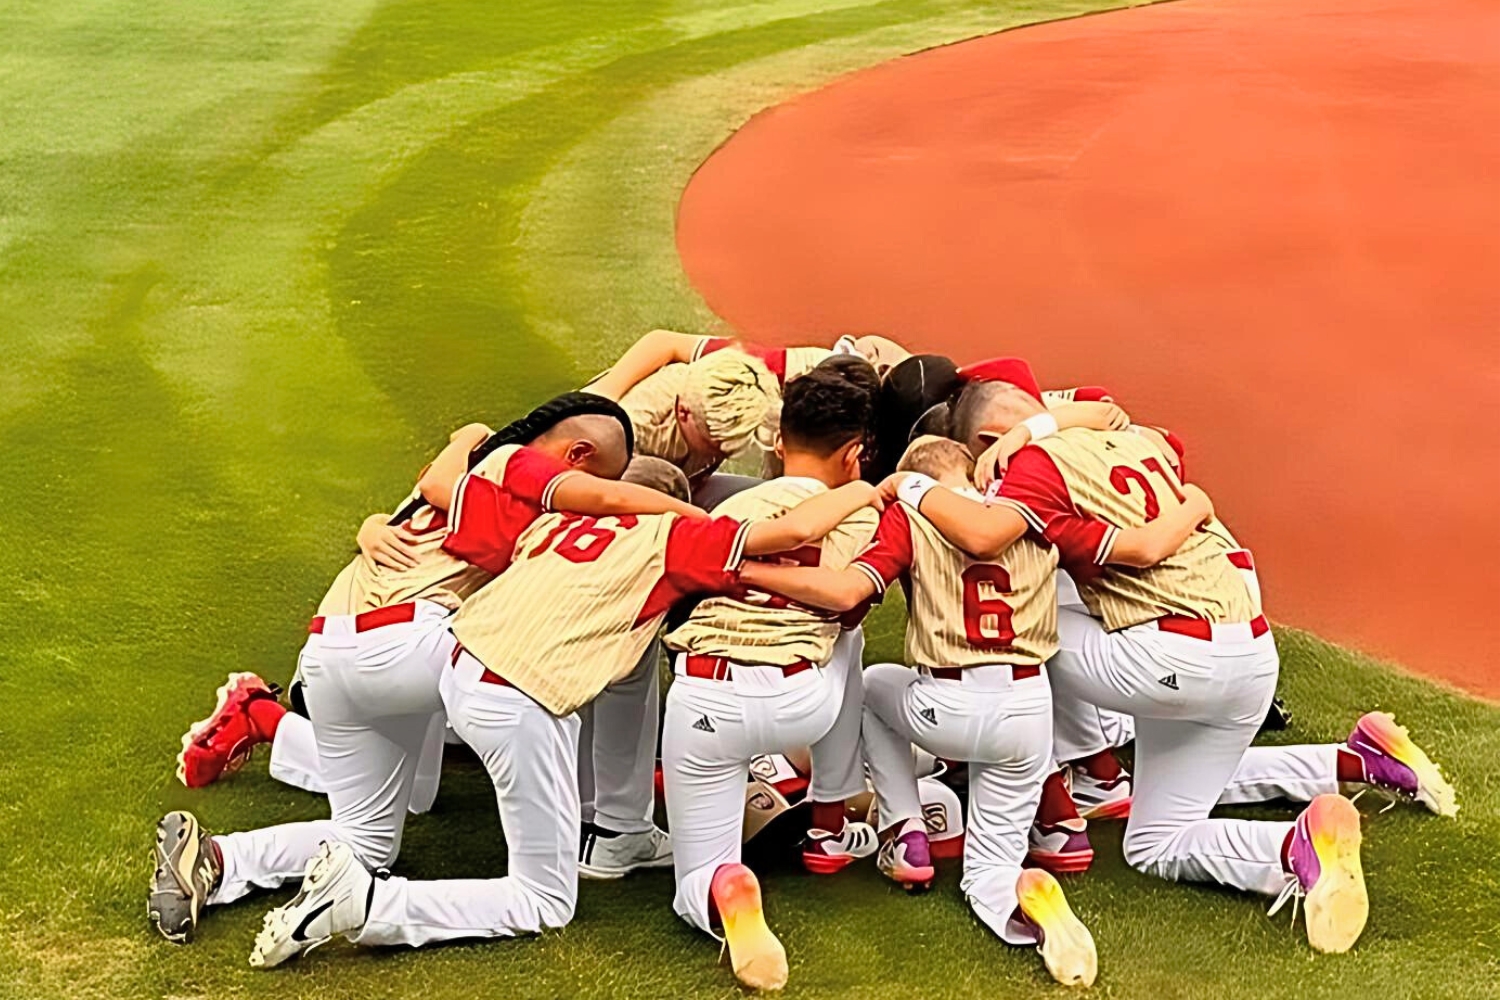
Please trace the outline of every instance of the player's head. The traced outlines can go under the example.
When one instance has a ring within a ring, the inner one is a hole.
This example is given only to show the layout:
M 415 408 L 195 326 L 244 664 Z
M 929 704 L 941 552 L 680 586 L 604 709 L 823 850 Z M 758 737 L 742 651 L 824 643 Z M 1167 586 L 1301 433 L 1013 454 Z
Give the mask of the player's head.
M 624 429 L 616 419 L 600 414 L 580 414 L 564 418 L 532 441 L 530 446 L 554 455 L 570 466 L 604 478 L 619 479 L 632 459 Z
M 853 338 L 852 342 L 854 349 L 872 364 L 881 379 L 885 378 L 891 370 L 912 356 L 903 346 L 888 338 L 875 335 L 867 335 Z
M 813 475 L 832 487 L 859 479 L 874 405 L 874 394 L 865 379 L 850 379 L 847 372 L 826 362 L 787 384 L 782 405 L 777 451 L 784 458 L 787 473 Z
M 695 454 L 716 459 L 733 457 L 747 448 L 775 405 L 778 389 L 775 377 L 763 362 L 737 349 L 729 348 L 708 355 L 689 365 L 683 387 L 677 401 L 677 419 L 691 451 Z
M 874 425 L 874 453 L 867 465 L 867 477 L 877 481 L 892 472 L 914 434 L 914 429 L 934 408 L 945 404 L 959 384 L 956 365 L 948 358 L 933 354 L 909 356 L 891 368 L 884 378 L 877 398 Z
M 1045 411 L 1037 384 L 1028 364 L 1018 359 L 1000 359 L 963 369 L 960 374 L 970 377 L 951 406 L 949 435 L 977 454 L 996 438 L 1029 417 Z
M 540 447 L 572 464 L 595 474 L 617 478 L 633 452 L 635 434 L 627 412 L 616 401 L 588 392 L 569 392 L 550 399 L 497 431 L 470 453 L 469 464 L 471 469 L 497 448 L 508 445 L 527 445 Z M 565 422 L 578 417 L 592 417 L 600 419 L 563 428 Z M 587 443 L 588 448 L 574 447 L 580 441 Z
M 632 458 L 622 477 L 623 481 L 653 489 L 685 502 L 690 502 L 690 485 L 686 474 L 678 467 L 663 459 L 645 455 Z
M 924 474 L 953 490 L 973 487 L 972 477 L 975 460 L 964 446 L 949 438 L 928 435 L 919 437 L 908 447 L 897 466 L 897 472 L 914 472 Z

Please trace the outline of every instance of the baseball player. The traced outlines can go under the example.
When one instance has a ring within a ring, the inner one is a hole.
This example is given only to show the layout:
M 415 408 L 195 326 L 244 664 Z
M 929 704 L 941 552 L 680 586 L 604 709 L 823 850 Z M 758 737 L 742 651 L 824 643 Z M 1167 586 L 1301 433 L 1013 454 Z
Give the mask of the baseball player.
M 1052 698 L 1042 665 L 1057 648 L 1055 574 L 1057 555 L 1051 544 L 1031 536 L 1018 516 L 1005 546 L 971 555 L 919 512 L 928 493 L 939 484 L 978 498 L 970 483 L 971 459 L 961 444 L 926 436 L 913 443 L 899 469 L 921 473 L 903 481 L 900 502 L 887 506 L 874 544 L 845 571 L 748 566 L 744 581 L 816 606 L 844 609 L 880 595 L 898 578 L 907 582 L 908 596 L 907 665 L 882 664 L 866 670 L 865 747 L 879 805 L 881 871 L 904 886 L 926 888 L 934 874 L 911 755 L 911 743 L 945 758 L 969 763 L 969 809 L 962 886 L 974 912 L 1007 944 L 1038 945 L 1049 970 L 1062 984 L 1087 986 L 1095 977 L 1097 961 L 1091 936 L 1070 910 L 1058 884 L 1045 870 L 1022 871 L 1029 829 L 1052 764 Z M 1180 514 L 1122 537 L 1121 549 L 1166 545 L 1184 539 L 1209 509 L 1201 494 Z
M 666 802 L 673 839 L 677 891 L 673 909 L 687 921 L 714 936 L 721 922 L 738 977 L 747 985 L 778 989 L 785 979 L 784 954 L 773 936 L 745 944 L 731 918 L 741 894 L 756 893 L 754 876 L 740 863 L 745 795 L 751 761 L 757 754 L 811 748 L 811 830 L 803 849 L 803 864 L 814 873 L 831 873 L 876 850 L 874 832 L 866 823 L 847 821 L 844 801 L 864 790 L 859 748 L 861 631 L 842 628 L 837 616 L 813 612 L 763 594 L 705 600 L 665 640 L 675 655 L 676 680 L 668 692 L 662 751 Z M 826 363 L 788 385 L 782 410 L 779 452 L 788 475 L 730 497 L 716 511 L 755 524 L 775 523 L 799 503 L 858 485 L 861 455 L 873 402 L 874 382 L 861 386 Z M 795 562 L 844 568 L 871 539 L 878 519 L 872 510 L 856 510 L 820 543 L 791 554 Z
M 1211 811 L 1253 739 L 1273 697 L 1279 668 L 1275 645 L 1257 596 L 1230 555 L 1241 548 L 1224 525 L 1213 519 L 1172 552 L 1121 552 L 1122 532 L 1174 514 L 1183 506 L 1184 488 L 1155 445 L 1134 433 L 1070 430 L 1047 436 L 1033 431 L 1034 442 L 1012 458 L 1000 487 L 1001 504 L 987 507 L 948 492 L 925 514 L 968 549 L 989 547 L 1013 533 L 1018 516 L 1055 546 L 1088 607 L 1059 609 L 1060 652 L 1049 663 L 1050 682 L 1061 695 L 1132 715 L 1136 725 L 1136 786 L 1124 844 L 1127 861 L 1142 871 L 1173 880 L 1212 881 L 1250 891 L 1306 899 L 1308 942 L 1319 952 L 1346 952 L 1362 933 L 1369 911 L 1361 863 L 1359 814 L 1345 798 L 1330 794 L 1316 796 L 1293 824 L 1209 818 Z M 1035 417 L 1046 412 L 1028 368 L 1019 362 L 1010 382 L 975 387 L 974 407 L 983 408 L 991 395 L 1008 393 Z M 1265 747 L 1268 753 L 1281 753 L 1292 767 L 1293 752 Z
M 323 840 L 343 841 L 371 866 L 388 864 L 397 854 L 420 754 L 441 708 L 436 682 L 453 644 L 446 625 L 455 605 L 506 565 L 501 556 L 532 520 L 559 503 L 608 514 L 629 510 L 702 515 L 694 508 L 650 489 L 598 479 L 585 471 L 618 477 L 629 453 L 629 423 L 622 411 L 598 397 L 565 397 L 516 423 L 530 430 L 543 427 L 530 446 L 480 447 L 477 462 L 455 485 L 422 477 L 423 507 L 452 503 L 452 524 L 442 526 L 447 537 L 401 582 L 358 565 L 335 585 L 377 591 L 386 602 L 358 614 L 327 614 L 314 617 L 299 662 L 332 818 L 211 838 L 190 812 L 171 812 L 158 823 L 155 871 L 148 910 L 160 933 L 176 943 L 191 940 L 202 907 L 230 902 L 257 886 L 271 888 L 296 878 Z M 451 444 L 432 469 L 463 470 L 466 456 Z
M 331 842 L 309 863 L 301 890 L 288 904 L 268 914 L 251 956 L 252 966 L 273 967 L 341 933 L 358 943 L 417 945 L 460 938 L 513 936 L 564 926 L 573 915 L 577 888 L 576 841 L 579 822 L 577 787 L 578 709 L 635 664 L 669 607 L 687 595 L 725 592 L 737 585 L 736 570 L 743 555 L 793 550 L 817 540 L 877 497 L 866 483 L 815 496 L 779 519 L 749 523 L 728 518 L 696 519 L 675 515 L 595 517 L 545 513 L 519 538 L 512 567 L 469 598 L 452 622 L 452 666 L 442 671 L 442 699 L 455 729 L 483 760 L 494 781 L 510 868 L 505 878 L 424 882 L 372 874 L 345 842 Z M 785 980 L 785 954 L 765 926 L 754 876 L 728 872 L 722 917 L 737 971 L 758 986 Z

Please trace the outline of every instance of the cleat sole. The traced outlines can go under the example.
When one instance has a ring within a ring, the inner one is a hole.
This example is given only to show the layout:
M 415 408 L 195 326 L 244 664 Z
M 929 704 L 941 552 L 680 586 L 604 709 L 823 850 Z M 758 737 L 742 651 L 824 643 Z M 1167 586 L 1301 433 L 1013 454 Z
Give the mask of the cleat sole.
M 1359 813 L 1351 802 L 1341 796 L 1326 794 L 1317 796 L 1309 806 L 1308 832 L 1320 865 L 1319 877 L 1306 896 L 1305 909 L 1308 940 L 1314 950 L 1327 953 L 1347 952 L 1361 935 L 1368 918 L 1368 897 L 1363 875 L 1360 855 L 1361 835 Z
M 1050 974 L 1061 984 L 1069 986 L 1091 986 L 1097 977 L 1097 951 L 1091 934 L 1070 908 L 1061 887 L 1049 873 L 1038 869 L 1030 869 L 1022 872 L 1017 882 L 1017 900 L 1022 912 L 1041 929 L 1041 940 L 1038 949 Z
M 734 974 L 743 985 L 758 990 L 771 991 L 783 989 L 788 979 L 788 964 L 784 947 L 766 923 L 758 880 L 748 868 L 742 865 L 734 865 L 714 877 L 712 892 L 719 911 Z

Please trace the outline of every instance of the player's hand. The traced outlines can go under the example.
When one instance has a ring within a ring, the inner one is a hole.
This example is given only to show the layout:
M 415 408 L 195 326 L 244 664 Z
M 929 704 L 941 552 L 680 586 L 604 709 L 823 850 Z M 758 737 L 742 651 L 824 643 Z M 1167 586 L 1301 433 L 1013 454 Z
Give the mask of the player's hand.
M 890 504 L 897 501 L 897 491 L 910 473 L 902 472 L 897 472 L 886 477 L 877 487 L 880 498 L 883 504 Z
M 1050 410 L 1061 428 L 1078 427 L 1101 431 L 1114 431 L 1123 430 L 1130 426 L 1130 418 L 1124 409 L 1113 402 L 1097 401 L 1063 402 Z
M 418 564 L 418 538 L 404 527 L 389 525 L 385 520 L 385 515 L 373 515 L 363 523 L 357 537 L 361 553 L 381 567 L 396 570 L 411 569 Z
M 986 448 L 976 459 L 974 474 L 975 485 L 982 492 L 988 490 L 991 485 L 1003 477 L 1010 458 L 1028 442 L 1029 434 L 1023 430 L 1019 435 L 1013 431 L 1001 436 Z
M 887 501 L 883 494 L 884 483 L 878 486 L 860 480 L 856 480 L 838 488 L 850 494 L 855 498 L 863 501 L 861 505 L 873 507 L 877 511 L 884 511 Z
M 1201 527 L 1214 518 L 1215 512 L 1212 500 L 1201 488 L 1194 484 L 1183 484 L 1182 489 L 1184 503 L 1194 508 L 1196 512 L 1201 512 L 1198 522 Z

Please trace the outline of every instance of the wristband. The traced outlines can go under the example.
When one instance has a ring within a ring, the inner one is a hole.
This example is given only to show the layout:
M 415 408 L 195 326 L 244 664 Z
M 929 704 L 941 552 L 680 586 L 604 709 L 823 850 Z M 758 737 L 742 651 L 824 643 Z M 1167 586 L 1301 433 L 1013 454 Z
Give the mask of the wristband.
M 921 501 L 930 490 L 939 485 L 934 479 L 929 476 L 921 474 L 909 474 L 897 489 L 897 498 L 919 511 Z
M 1058 432 L 1059 426 L 1055 416 L 1049 412 L 1044 412 L 1027 418 L 1021 422 L 1021 426 L 1026 427 L 1030 433 L 1032 444 Z

